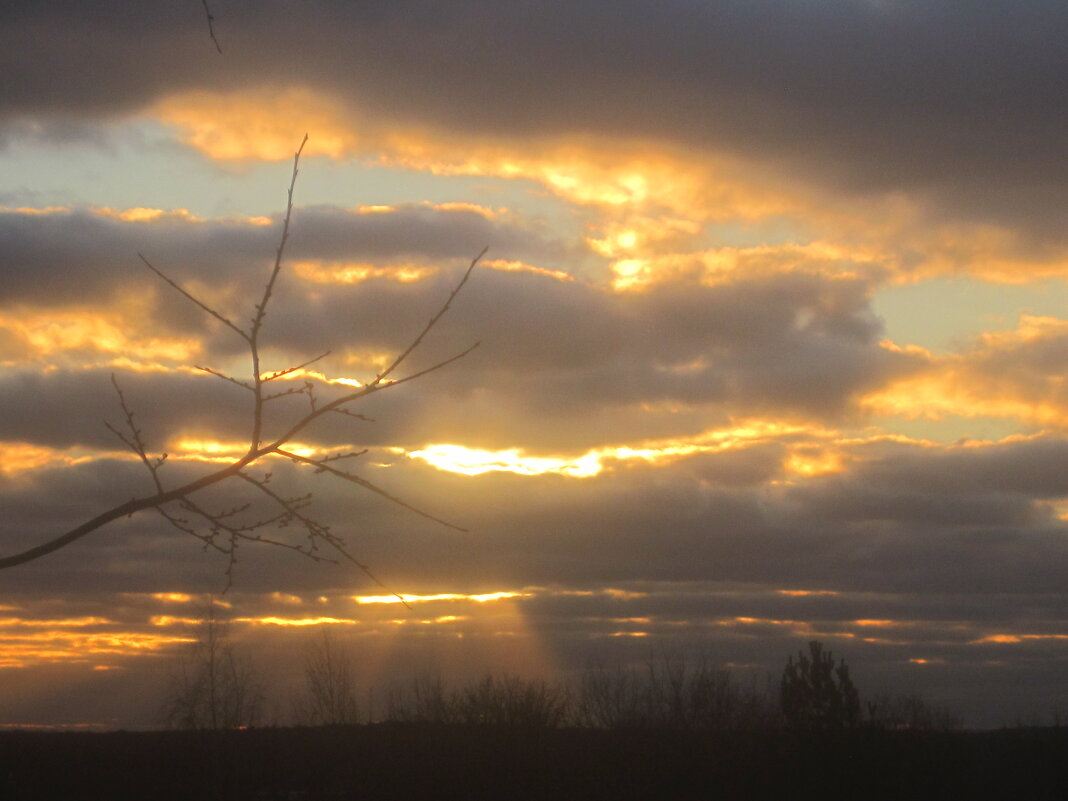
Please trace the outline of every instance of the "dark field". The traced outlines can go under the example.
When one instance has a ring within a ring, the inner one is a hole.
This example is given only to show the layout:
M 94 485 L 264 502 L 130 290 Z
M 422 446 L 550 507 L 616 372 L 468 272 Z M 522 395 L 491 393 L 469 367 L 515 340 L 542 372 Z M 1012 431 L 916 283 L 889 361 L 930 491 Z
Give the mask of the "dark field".
M 0 733 L 0 800 L 19 801 L 42 799 L 290 799 L 777 799 L 809 797 L 853 799 L 1068 799 L 1068 729 L 1015 729 L 987 732 L 893 732 L 870 730 L 807 736 L 783 731 L 703 734 L 658 731 L 526 730 L 415 724 L 379 724 L 370 726 L 310 728 L 271 728 L 228 732 Z

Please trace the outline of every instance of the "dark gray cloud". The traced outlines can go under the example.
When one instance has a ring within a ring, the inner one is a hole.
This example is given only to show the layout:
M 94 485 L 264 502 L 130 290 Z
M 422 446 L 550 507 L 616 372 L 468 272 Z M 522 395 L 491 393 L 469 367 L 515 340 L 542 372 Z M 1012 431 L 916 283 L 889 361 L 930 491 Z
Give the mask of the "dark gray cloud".
M 189 89 L 230 90 L 275 82 L 320 87 L 348 101 L 370 119 L 426 125 L 454 133 L 518 137 L 587 133 L 655 139 L 772 162 L 825 185 L 855 192 L 907 192 L 986 217 L 1012 220 L 1054 233 L 1065 198 L 1066 173 L 1060 153 L 1066 125 L 1061 100 L 1068 69 L 1068 53 L 1057 33 L 1068 22 L 1063 5 L 1043 0 L 946 6 L 912 2 L 745 3 L 539 2 L 499 4 L 472 0 L 447 5 L 415 0 L 385 5 L 324 3 L 297 8 L 281 3 L 230 3 L 215 11 L 225 56 L 214 54 L 203 19 L 194 10 L 159 4 L 62 4 L 19 7 L 4 19 L 0 67 L 8 77 L 0 94 L 0 116 L 8 120 L 104 117 L 135 111 L 168 92 Z
M 786 477 L 778 468 L 726 489 L 704 479 L 710 471 L 752 470 L 753 448 L 692 457 L 665 468 L 637 466 L 595 479 L 493 475 L 471 478 L 433 471 L 414 462 L 361 470 L 396 493 L 469 528 L 468 534 L 447 530 L 398 509 L 372 495 L 302 471 L 277 468 L 276 482 L 295 491 L 316 490 L 316 510 L 389 585 L 404 591 L 476 592 L 537 586 L 535 598 L 516 602 L 527 630 L 560 655 L 563 667 L 580 668 L 591 658 L 644 661 L 655 648 L 703 649 L 717 658 L 774 671 L 806 638 L 819 637 L 850 661 L 866 692 L 916 690 L 964 709 L 971 722 L 997 725 L 990 715 L 1040 708 L 1060 681 L 1039 669 L 1058 660 L 1057 641 L 979 642 L 994 634 L 1063 634 L 1067 611 L 1061 586 L 1068 559 L 1063 525 L 1030 499 L 1064 496 L 1064 486 L 1043 484 L 1038 467 L 1055 474 L 1068 452 L 1063 440 L 1049 439 L 982 449 L 898 448 L 881 454 L 869 449 L 854 476 L 810 480 L 782 491 L 769 482 Z M 136 628 L 151 614 L 187 614 L 186 608 L 161 610 L 133 600 L 111 607 L 108 593 L 212 592 L 224 585 L 225 560 L 206 557 L 198 544 L 147 512 L 111 526 L 56 554 L 5 575 L 5 603 L 29 604 L 28 614 L 58 618 L 61 607 L 33 606 L 53 594 L 88 614 L 100 612 Z M 367 630 L 386 613 L 345 604 L 343 595 L 380 593 L 351 567 L 307 564 L 285 550 L 246 547 L 238 564 L 234 614 L 356 616 Z M 37 542 L 142 481 L 134 463 L 107 462 L 24 475 L 0 484 L 0 497 L 18 536 L 5 535 L 5 544 Z M 990 690 L 1009 677 L 1042 684 L 992 703 Z M 414 619 L 467 613 L 446 601 L 416 606 Z M 279 590 L 307 598 L 305 606 L 286 609 L 265 596 Z M 425 646 L 414 631 L 395 644 L 413 659 Z M 614 633 L 635 630 L 649 635 L 641 645 L 615 645 Z M 932 674 L 905 676 L 911 657 L 932 660 Z M 884 514 L 856 507 L 878 490 Z M 781 589 L 835 591 L 837 595 L 788 596 Z M 991 659 L 1005 663 L 1000 673 L 981 670 Z M 172 465 L 174 479 L 195 466 Z M 1033 464 L 1037 472 L 1017 474 L 1019 464 Z M 313 601 L 322 593 L 334 599 L 325 607 Z M 627 589 L 635 595 L 603 593 L 606 588 Z M 142 678 L 152 665 L 130 666 Z M 278 639 L 265 638 L 261 647 L 277 648 Z M 858 621 L 893 621 L 880 627 Z
M 839 194 L 904 193 L 930 203 L 931 221 L 969 215 L 1026 227 L 1035 252 L 1064 235 L 1063 90 L 1068 61 L 1061 4 L 998 2 L 950 8 L 917 3 L 569 2 L 226 3 L 212 3 L 225 54 L 214 53 L 200 7 L 157 3 L 27 4 L 0 12 L 0 125 L 6 138 L 101 144 L 105 127 L 176 90 L 234 91 L 292 83 L 329 92 L 374 125 L 418 128 L 460 142 L 467 136 L 524 146 L 574 135 L 645 140 L 753 160 Z M 611 641 L 625 659 L 645 659 L 650 645 L 611 638 L 619 629 L 642 625 L 656 644 L 683 636 L 731 660 L 775 670 L 806 636 L 827 637 L 878 688 L 910 687 L 967 700 L 998 695 L 1005 707 L 1026 708 L 1063 686 L 1063 655 L 1048 641 L 976 642 L 990 633 L 1065 633 L 1066 526 L 1050 503 L 1068 497 L 1068 443 L 1052 437 L 950 449 L 895 443 L 844 444 L 846 473 L 800 478 L 784 466 L 798 440 L 784 437 L 659 465 L 619 461 L 597 478 L 455 475 L 377 448 L 353 468 L 390 491 L 469 530 L 448 530 L 330 477 L 276 466 L 278 486 L 315 493 L 315 510 L 392 588 L 470 591 L 543 587 L 536 598 L 515 602 L 531 631 L 573 668 Z M 933 362 L 880 348 L 881 329 L 869 303 L 875 279 L 739 271 L 735 281 L 707 287 L 690 281 L 624 294 L 535 274 L 481 270 L 407 370 L 417 370 L 480 340 L 483 345 L 457 365 L 362 405 L 374 425 L 338 418 L 301 435 L 310 441 L 414 447 L 441 441 L 578 454 L 588 447 L 684 436 L 761 415 L 856 423 L 855 398 Z M 316 284 L 285 273 L 264 333 L 273 367 L 334 348 L 322 366 L 327 373 L 367 379 L 376 367 L 364 352 L 401 350 L 446 297 L 464 263 L 485 244 L 493 256 L 581 274 L 575 265 L 602 261 L 580 246 L 555 241 L 525 218 L 410 205 L 389 214 L 357 215 L 329 206 L 296 209 L 290 258 L 442 266 L 440 273 L 410 284 L 375 277 L 354 286 Z M 157 288 L 138 312 L 155 335 L 203 337 L 208 364 L 236 363 L 240 344 L 142 270 L 138 250 L 182 282 L 197 280 L 220 290 L 225 313 L 243 321 L 277 246 L 278 227 L 171 217 L 134 225 L 77 209 L 51 215 L 0 214 L 0 300 L 8 307 L 98 307 L 138 286 Z M 65 550 L 3 575 L 4 604 L 25 604 L 46 618 L 69 608 L 103 611 L 133 625 L 155 611 L 148 602 L 110 603 L 107 594 L 220 590 L 227 564 L 149 512 L 113 524 Z M 122 419 L 106 367 L 74 368 L 108 359 L 89 344 L 47 373 L 11 368 L 0 378 L 0 440 L 121 449 L 101 421 Z M 108 459 L 61 469 L 14 471 L 0 475 L 4 554 L 42 541 L 151 487 L 137 462 Z M 243 391 L 211 377 L 119 370 L 120 382 L 153 450 L 180 433 L 241 440 L 249 428 Z M 353 567 L 302 563 L 291 551 L 242 548 L 236 601 L 263 611 L 273 590 L 331 597 L 378 591 Z M 1064 344 L 1053 335 L 1011 347 L 976 347 L 954 363 L 965 376 L 1059 403 Z M 82 684 L 58 667 L 53 675 L 71 689 L 51 704 L 15 681 L 16 691 L 50 714 L 120 691 L 103 679 Z M 425 655 L 432 634 L 412 633 L 394 655 Z M 164 477 L 176 483 L 211 468 L 173 460 Z M 946 661 L 923 676 L 907 672 L 913 656 Z M 123 686 L 150 697 L 148 669 Z M 27 356 L 13 333 L 1 343 L 6 357 Z M 786 597 L 777 589 L 829 590 L 839 595 Z M 599 592 L 611 586 L 646 592 L 632 599 Z M 858 628 L 862 618 L 900 621 L 887 627 Z M 209 493 L 208 504 L 231 505 L 237 495 Z M 8 193 L 7 203 L 32 202 L 32 194 Z
M 870 281 L 799 274 L 767 275 L 715 286 L 663 285 L 642 293 L 619 293 L 535 273 L 481 268 L 401 375 L 411 374 L 480 342 L 481 346 L 462 362 L 413 386 L 391 391 L 360 406 L 379 423 L 353 432 L 351 421 L 336 419 L 308 434 L 330 441 L 418 445 L 458 438 L 472 445 L 509 446 L 518 438 L 529 447 L 580 449 L 625 438 L 677 435 L 677 415 L 670 430 L 641 404 L 673 404 L 690 416 L 682 430 L 695 434 L 735 413 L 749 416 L 770 413 L 837 419 L 854 414 L 855 398 L 927 363 L 878 346 L 881 328 L 869 305 Z M 267 269 L 277 230 L 234 222 L 193 222 L 179 216 L 134 224 L 75 210 L 48 215 L 3 214 L 1 297 L 43 308 L 86 305 L 143 287 L 144 308 L 115 307 L 137 327 L 126 331 L 134 342 L 163 337 L 203 339 L 205 347 L 195 363 L 229 369 L 242 379 L 245 343 L 136 263 L 139 250 L 180 283 L 208 286 L 221 312 L 240 324 L 248 317 Z M 492 221 L 473 211 L 410 207 L 388 214 L 357 215 L 327 206 L 299 211 L 290 257 L 403 265 L 455 265 L 416 282 L 374 278 L 350 285 L 322 284 L 283 274 L 264 328 L 265 370 L 288 367 L 330 349 L 333 355 L 318 365 L 330 375 L 370 379 L 381 366 L 364 354 L 400 354 L 455 287 L 475 241 L 489 241 L 503 255 L 568 268 L 571 251 L 526 229 L 522 221 Z M 10 372 L 0 382 L 4 436 L 58 446 L 77 443 L 100 446 L 109 436 L 98 421 L 113 418 L 118 408 L 107 368 Z M 121 383 L 159 441 L 193 430 L 229 440 L 248 427 L 240 389 L 203 375 L 119 372 Z M 63 358 L 94 364 L 110 358 L 89 340 Z M 299 399 L 276 404 L 280 419 L 295 412 Z M 6 345 L 13 355 L 29 348 L 10 333 Z
M 149 275 L 138 258 L 138 252 L 180 282 L 196 279 L 223 287 L 235 285 L 249 294 L 263 284 L 277 248 L 280 225 L 260 226 L 241 220 L 194 221 L 173 213 L 152 222 L 129 223 L 85 210 L 34 215 L 0 211 L 0 301 L 48 304 L 70 303 L 127 285 Z M 520 221 L 493 222 L 477 212 L 460 209 L 433 209 L 414 204 L 402 206 L 392 213 L 360 215 L 334 207 L 307 207 L 296 211 L 287 255 L 291 259 L 311 259 L 431 264 L 444 259 L 472 259 L 484 246 L 518 259 L 559 260 L 570 253 L 567 248 L 523 227 Z
M 1013 473 L 1014 464 L 1039 461 L 1046 472 L 1062 474 L 1068 447 L 1060 439 L 1011 447 L 944 452 L 918 448 L 906 457 L 873 458 L 855 473 L 777 487 L 775 481 L 789 477 L 779 462 L 753 474 L 754 448 L 690 457 L 669 466 L 620 465 L 616 471 L 591 479 L 490 474 L 475 478 L 436 471 L 418 462 L 374 452 L 352 468 L 423 509 L 470 529 L 467 533 L 446 530 L 345 483 L 275 465 L 276 481 L 298 493 L 315 490 L 318 513 L 340 533 L 350 532 L 357 552 L 370 542 L 379 571 L 409 585 L 476 584 L 489 577 L 509 585 L 594 585 L 647 581 L 716 581 L 863 592 L 972 593 L 1057 593 L 1068 558 L 1062 523 L 1041 502 L 1067 496 L 1068 487 L 1043 485 L 1039 473 Z M 36 471 L 4 483 L 5 507 L 27 539 L 74 524 L 149 488 L 141 467 L 131 462 L 103 462 L 64 470 Z M 195 543 L 159 545 L 184 540 L 149 514 L 79 544 L 78 549 L 104 547 L 100 562 L 122 582 L 134 543 L 154 542 L 142 555 L 151 562 L 174 547 L 196 552 Z M 315 571 L 293 571 L 286 553 L 249 572 L 247 589 L 306 591 L 323 580 Z M 209 466 L 176 463 L 164 471 L 170 485 L 209 470 Z M 954 490 L 931 478 L 954 471 Z M 729 475 L 734 483 L 708 481 L 710 470 Z M 93 586 L 104 578 L 96 573 L 85 580 Z M 761 462 L 775 452 L 765 447 Z

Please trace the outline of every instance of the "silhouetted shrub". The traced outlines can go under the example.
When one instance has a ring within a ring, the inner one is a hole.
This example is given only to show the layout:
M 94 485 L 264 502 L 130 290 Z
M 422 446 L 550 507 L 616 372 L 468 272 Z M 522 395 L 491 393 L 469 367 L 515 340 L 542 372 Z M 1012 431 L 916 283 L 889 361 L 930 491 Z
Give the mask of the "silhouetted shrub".
M 867 715 L 866 723 L 877 728 L 899 730 L 948 731 L 960 728 L 961 724 L 959 718 L 947 707 L 931 703 L 915 694 L 892 696 L 881 694 L 865 703 Z
M 571 711 L 570 697 L 566 688 L 558 683 L 506 675 L 502 677 L 487 676 L 453 691 L 447 689 L 440 678 L 415 680 L 405 693 L 391 694 L 387 715 L 390 720 L 401 722 L 503 726 L 521 728 L 556 728 L 569 720 Z
M 835 666 L 832 653 L 824 650 L 820 641 L 810 641 L 808 654 L 799 650 L 796 663 L 791 656 L 785 666 L 780 685 L 780 700 L 783 717 L 788 726 L 807 729 L 828 729 L 854 727 L 860 722 L 860 705 L 859 694 L 850 677 L 848 668 L 843 659 Z
M 556 728 L 565 722 L 569 716 L 570 704 L 568 691 L 561 685 L 541 680 L 527 680 L 507 675 L 500 678 L 489 676 L 468 685 L 454 696 L 453 702 L 458 720 L 462 723 L 533 728 Z
M 453 705 L 447 690 L 440 676 L 433 678 L 424 677 L 413 680 L 405 691 L 393 690 L 388 697 L 386 718 L 391 721 L 448 724 L 457 722 Z
M 743 689 L 728 670 L 712 663 L 704 655 L 688 661 L 675 653 L 651 656 L 645 667 L 607 669 L 599 666 L 587 669 L 578 683 L 576 718 L 581 725 L 599 728 L 661 728 L 709 731 L 765 728 L 775 720 L 775 716 L 769 693 L 758 691 L 755 685 L 749 690 Z

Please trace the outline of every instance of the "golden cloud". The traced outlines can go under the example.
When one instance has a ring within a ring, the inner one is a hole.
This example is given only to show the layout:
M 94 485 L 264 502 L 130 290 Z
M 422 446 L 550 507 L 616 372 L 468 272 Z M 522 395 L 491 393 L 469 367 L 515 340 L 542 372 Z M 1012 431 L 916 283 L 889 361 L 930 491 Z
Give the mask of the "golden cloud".
M 939 357 L 914 347 L 910 349 L 929 363 L 924 370 L 902 378 L 860 399 L 860 407 L 875 415 L 937 421 L 951 417 L 970 418 L 1006 418 L 1032 425 L 1054 428 L 1068 428 L 1068 403 L 1063 392 L 1064 379 L 1059 361 L 1049 358 L 1068 337 L 1068 320 L 1022 314 L 1015 329 L 982 333 L 965 352 Z M 883 342 L 883 347 L 894 350 L 898 346 Z
M 404 167 L 437 175 L 473 175 L 532 180 L 571 204 L 595 209 L 598 215 L 588 239 L 589 246 L 612 260 L 612 276 L 618 288 L 634 290 L 666 270 L 668 275 L 696 262 L 709 280 L 720 280 L 752 263 L 766 265 L 800 259 L 812 265 L 838 264 L 835 269 L 873 269 L 895 281 L 913 281 L 936 275 L 967 273 L 989 280 L 1016 282 L 1066 273 L 1068 248 L 1033 249 L 1012 228 L 982 223 L 935 218 L 923 198 L 904 195 L 860 197 L 822 189 L 764 165 L 726 154 L 671 148 L 663 143 L 600 137 L 502 139 L 418 128 L 302 87 L 265 86 L 253 91 L 179 93 L 163 99 L 148 113 L 177 129 L 184 141 L 215 160 L 288 160 L 306 131 L 313 132 L 304 153 L 340 159 L 369 156 L 384 165 Z M 777 234 L 779 253 L 761 253 L 759 247 L 707 249 L 687 242 L 708 222 L 751 223 L 790 219 L 789 237 Z M 791 255 L 791 247 L 810 250 Z
M 589 478 L 599 475 L 613 462 L 640 461 L 657 464 L 696 454 L 718 452 L 799 435 L 830 438 L 834 433 L 817 427 L 771 420 L 745 420 L 727 428 L 711 429 L 694 436 L 645 441 L 634 445 L 615 445 L 592 449 L 581 454 L 534 456 L 519 448 L 492 451 L 445 443 L 433 444 L 407 453 L 408 457 L 419 459 L 441 470 L 475 476 L 490 472 L 504 472 L 532 476 L 552 473 L 575 478 Z M 786 466 L 788 470 L 803 475 L 816 475 L 842 469 L 842 456 L 825 449 L 798 448 Z
M 0 359 L 12 363 L 48 358 L 54 360 L 69 351 L 95 351 L 127 359 L 131 357 L 152 362 L 159 360 L 189 363 L 201 352 L 201 343 L 196 339 L 185 337 L 162 337 L 138 334 L 151 328 L 143 298 L 123 297 L 104 307 L 96 303 L 90 307 L 72 307 L 61 309 L 28 306 L 8 307 L 0 312 L 0 332 L 5 333 L 4 346 L 8 352 L 0 352 Z
M 367 596 L 352 596 L 352 600 L 359 604 L 385 604 L 389 605 L 401 603 L 411 604 L 444 601 L 465 601 L 477 603 L 485 603 L 504 600 L 533 597 L 532 593 L 524 591 L 495 591 L 495 592 L 475 594 L 453 593 L 441 593 L 425 595 L 410 594 Z

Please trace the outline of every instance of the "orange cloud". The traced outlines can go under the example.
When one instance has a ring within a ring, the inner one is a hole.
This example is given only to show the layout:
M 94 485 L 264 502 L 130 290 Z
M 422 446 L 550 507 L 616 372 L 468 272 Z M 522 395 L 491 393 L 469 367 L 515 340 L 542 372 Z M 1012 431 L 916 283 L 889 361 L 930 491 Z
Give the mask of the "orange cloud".
M 361 621 L 324 616 L 300 618 L 283 618 L 275 616 L 265 616 L 263 617 L 245 617 L 235 618 L 233 622 L 282 627 L 302 627 L 328 625 L 358 625 Z
M 725 156 L 715 159 L 690 153 L 672 153 L 649 143 L 624 144 L 601 140 L 503 142 L 490 139 L 459 138 L 442 131 L 415 130 L 377 115 L 371 117 L 326 95 L 302 88 L 266 87 L 230 93 L 190 92 L 173 95 L 156 104 L 148 113 L 179 129 L 184 140 L 213 159 L 289 160 L 305 132 L 313 132 L 304 151 L 306 155 L 325 155 L 336 159 L 373 155 L 385 164 L 421 170 L 440 175 L 463 174 L 532 179 L 575 204 L 613 208 L 651 206 L 694 212 L 703 219 L 761 218 L 786 211 L 794 204 L 786 192 L 770 179 L 759 182 L 743 179 L 744 167 Z
M 478 603 L 485 603 L 495 601 L 532 597 L 533 593 L 522 591 L 496 591 L 496 592 L 476 594 L 450 593 L 442 593 L 426 595 L 405 594 L 395 595 L 363 596 L 352 596 L 352 600 L 359 604 L 392 604 L 405 603 L 409 604 L 442 601 L 468 601 Z
M 150 328 L 150 321 L 142 319 L 145 305 L 139 298 L 123 298 L 109 308 L 96 305 L 84 308 L 44 309 L 27 306 L 9 307 L 0 312 L 0 332 L 6 333 L 8 353 L 0 353 L 0 358 L 20 362 L 28 359 L 55 358 L 68 351 L 96 351 L 128 358 L 153 361 L 161 359 L 183 363 L 192 362 L 201 350 L 201 342 L 192 338 L 171 338 L 137 334 Z M 18 346 L 17 352 L 9 352 L 16 342 Z
M 406 283 L 411 283 L 431 276 L 439 272 L 437 267 L 412 266 L 378 266 L 374 264 L 361 262 L 317 260 L 300 260 L 292 262 L 291 267 L 295 274 L 306 281 L 323 284 L 356 284 L 371 279 L 383 279 Z
M 935 275 L 967 273 L 992 281 L 1018 282 L 1065 274 L 1068 249 L 1051 247 L 1038 251 L 1008 226 L 949 220 L 931 214 L 925 199 L 904 194 L 857 196 L 820 188 L 770 167 L 727 154 L 672 148 L 663 143 L 590 136 L 551 139 L 475 137 L 411 126 L 304 87 L 267 86 L 239 92 L 185 92 L 164 98 L 148 113 L 177 129 L 184 141 L 216 160 L 289 160 L 305 132 L 312 132 L 305 153 L 340 159 L 370 157 L 381 163 L 441 175 L 474 175 L 533 180 L 567 202 L 598 210 L 588 242 L 596 251 L 612 259 L 612 274 L 619 287 L 633 289 L 663 273 L 672 275 L 696 265 L 707 280 L 722 280 L 729 274 L 750 274 L 745 266 L 759 263 L 764 270 L 779 262 L 785 270 L 798 258 L 809 269 L 872 269 L 891 280 L 910 282 Z M 789 238 L 777 233 L 778 244 L 733 249 L 664 243 L 692 236 L 707 222 L 753 222 L 790 219 Z
M 644 441 L 636 444 L 607 446 L 572 455 L 534 456 L 519 448 L 492 451 L 445 443 L 433 444 L 406 454 L 411 458 L 417 458 L 439 469 L 473 476 L 491 472 L 509 472 L 521 475 L 541 475 L 551 473 L 577 478 L 589 478 L 599 475 L 612 462 L 640 461 L 657 464 L 700 453 L 712 453 L 803 434 L 820 437 L 830 437 L 832 432 L 813 427 L 770 420 L 744 420 L 726 428 L 709 430 L 695 436 Z M 799 448 L 791 470 L 803 475 L 814 475 L 841 470 L 841 457 L 828 451 L 810 449 L 810 454 Z
M 860 406 L 875 415 L 937 421 L 950 417 L 1014 419 L 1030 425 L 1060 428 L 1068 427 L 1068 408 L 1063 391 L 1063 376 L 1057 363 L 1050 363 L 1049 353 L 1058 349 L 1068 337 L 1068 319 L 1022 315 L 1017 326 L 1008 330 L 985 332 L 965 352 L 944 356 L 936 356 L 916 348 L 909 349 L 928 361 L 928 368 L 900 379 L 860 399 Z M 883 342 L 883 348 L 898 349 L 893 343 Z
M 76 619 L 72 621 L 0 621 L 0 667 L 13 668 L 30 667 L 44 663 L 69 662 L 79 663 L 92 661 L 101 655 L 126 656 L 155 652 L 170 646 L 193 641 L 189 638 L 119 630 L 87 632 L 78 630 L 88 626 L 106 625 L 110 622 L 86 623 Z M 17 633 L 17 629 L 26 627 L 37 628 L 38 624 L 48 630 L 24 634 Z
M 77 449 L 61 450 L 29 443 L 8 441 L 0 443 L 0 472 L 9 475 L 29 470 L 58 466 L 71 466 L 93 459 L 88 453 Z
M 793 597 L 822 596 L 835 596 L 839 594 L 837 591 L 821 590 L 776 590 L 777 594 Z
M 171 96 L 158 103 L 151 113 L 164 122 L 180 129 L 186 142 L 212 158 L 223 160 L 253 159 L 271 161 L 291 159 L 305 132 L 314 131 L 303 152 L 307 156 L 323 155 L 338 158 L 354 155 L 358 150 L 361 140 L 355 135 L 353 121 L 339 105 L 323 95 L 303 89 L 266 88 L 228 93 L 197 91 Z

